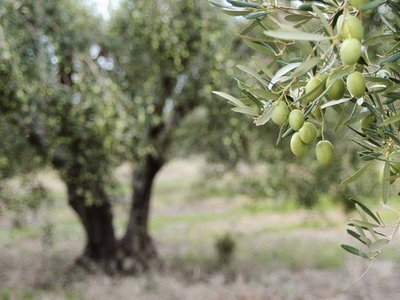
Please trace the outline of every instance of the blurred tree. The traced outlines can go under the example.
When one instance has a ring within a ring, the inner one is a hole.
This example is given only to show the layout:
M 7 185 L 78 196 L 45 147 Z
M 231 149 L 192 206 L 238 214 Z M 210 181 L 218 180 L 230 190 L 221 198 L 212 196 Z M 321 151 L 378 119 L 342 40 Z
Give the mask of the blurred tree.
M 215 15 L 208 3 L 192 1 L 173 1 L 122 1 L 118 10 L 112 16 L 109 42 L 111 41 L 109 52 L 115 63 L 114 73 L 116 81 L 123 91 L 125 104 L 132 126 L 132 138 L 127 142 L 130 149 L 129 158 L 134 164 L 132 204 L 127 229 L 121 241 L 122 249 L 127 256 L 139 257 L 145 265 L 157 257 L 156 250 L 149 234 L 148 225 L 151 190 L 155 176 L 165 163 L 172 157 L 190 148 L 192 140 L 199 136 L 199 128 L 191 127 L 187 120 L 200 116 L 203 124 L 201 130 L 208 128 L 208 135 L 214 134 L 221 141 L 223 128 L 231 128 L 224 125 L 216 130 L 213 124 L 224 120 L 211 120 L 210 116 L 217 117 L 215 105 L 211 105 L 211 91 L 216 85 L 227 84 L 226 73 L 229 68 L 224 60 L 226 51 L 234 46 L 235 37 L 220 30 L 220 22 L 215 20 Z M 226 157 L 222 147 L 218 147 L 215 152 L 219 151 Z M 236 139 L 236 147 L 243 143 L 240 139 Z
M 105 80 L 102 69 L 96 65 L 88 55 L 91 48 L 98 43 L 101 36 L 101 20 L 89 14 L 85 6 L 76 1 L 5 1 L 0 13 L 0 47 L 1 51 L 0 72 L 0 110 L 5 121 L 12 125 L 10 129 L 16 140 L 29 145 L 42 163 L 53 165 L 60 173 L 67 186 L 69 203 L 76 212 L 85 228 L 87 239 L 87 244 L 84 257 L 93 259 L 112 269 L 116 267 L 116 242 L 113 229 L 111 207 L 107 191 L 119 136 L 117 122 L 119 120 L 117 104 L 113 99 L 115 95 L 110 81 Z M 18 159 L 17 148 L 11 148 L 9 154 L 10 159 Z M 32 159 L 32 155 L 23 159 L 23 164 Z
M 9 124 L 20 142 L 28 147 L 41 165 L 50 164 L 59 171 L 67 187 L 69 204 L 74 209 L 83 225 L 87 236 L 87 246 L 80 262 L 96 261 L 111 271 L 119 266 L 130 271 L 148 267 L 150 261 L 158 257 L 148 232 L 150 195 L 154 177 L 167 160 L 180 151 L 172 144 L 183 140 L 176 132 L 182 123 L 195 109 L 210 103 L 210 93 L 216 83 L 220 87 L 227 68 L 223 60 L 224 52 L 231 47 L 234 37 L 219 30 L 218 22 L 212 21 L 215 14 L 208 5 L 192 1 L 148 2 L 122 2 L 111 23 L 109 35 L 104 35 L 105 29 L 101 20 L 89 14 L 87 9 L 78 1 L 6 1 L 0 13 L 1 79 L 1 115 Z M 125 159 L 134 161 L 132 209 L 126 231 L 120 243 L 115 237 L 109 193 L 111 167 Z M 114 83 L 107 78 L 106 69 L 114 75 Z M 8 155 L 16 159 L 13 146 Z M 196 128 L 188 128 L 192 134 L 196 134 Z M 215 111 L 209 115 L 217 116 Z

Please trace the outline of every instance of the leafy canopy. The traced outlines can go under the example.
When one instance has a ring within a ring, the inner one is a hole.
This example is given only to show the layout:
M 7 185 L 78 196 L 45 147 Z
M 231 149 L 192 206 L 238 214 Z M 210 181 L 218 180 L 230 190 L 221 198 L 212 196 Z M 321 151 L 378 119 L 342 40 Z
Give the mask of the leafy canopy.
M 280 127 L 277 145 L 284 139 L 291 139 L 291 150 L 298 156 L 302 156 L 310 145 L 316 146 L 317 158 L 324 166 L 331 163 L 334 149 L 326 139 L 324 133 L 329 129 L 340 135 L 345 135 L 347 127 L 353 134 L 351 138 L 359 147 L 359 159 L 366 163 L 356 172 L 341 183 L 348 184 L 357 180 L 373 165 L 381 165 L 382 203 L 385 208 L 390 194 L 390 184 L 400 177 L 400 116 L 398 102 L 400 95 L 400 3 L 396 1 L 341 1 L 333 0 L 311 3 L 307 1 L 292 2 L 288 5 L 275 2 L 252 0 L 229 0 L 225 1 L 211 0 L 212 4 L 220 7 L 223 13 L 248 20 L 246 26 L 239 34 L 249 47 L 262 54 L 262 58 L 253 57 L 253 64 L 257 67 L 237 66 L 252 80 L 237 83 L 243 97 L 238 98 L 224 92 L 213 92 L 229 101 L 233 111 L 247 115 L 254 120 L 255 125 L 260 126 L 272 121 Z M 387 226 L 380 217 L 359 201 L 351 199 L 359 213 L 361 218 L 350 220 L 348 233 L 361 243 L 361 247 L 342 245 L 344 249 L 355 255 L 374 260 L 393 237 L 400 224 L 400 213 L 393 211 L 399 220 Z M 321 133 L 316 141 L 309 139 L 311 126 L 302 130 L 302 118 L 294 120 L 290 113 L 299 109 L 302 113 L 306 124 L 312 123 Z M 391 235 L 383 234 L 379 229 L 389 227 L 394 228 Z M 336 116 L 334 124 L 327 117 L 326 111 L 332 111 Z

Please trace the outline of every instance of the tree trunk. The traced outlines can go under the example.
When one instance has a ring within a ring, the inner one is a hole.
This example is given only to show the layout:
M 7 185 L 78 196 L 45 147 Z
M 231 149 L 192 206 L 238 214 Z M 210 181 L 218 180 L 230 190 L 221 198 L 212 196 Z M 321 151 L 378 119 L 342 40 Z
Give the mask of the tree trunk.
M 147 155 L 143 164 L 134 169 L 133 176 L 133 192 L 131 209 L 129 216 L 129 220 L 125 235 L 121 240 L 120 248 L 122 256 L 129 258 L 124 260 L 125 263 L 121 266 L 123 271 L 130 272 L 135 272 L 148 269 L 152 265 L 160 267 L 160 262 L 157 255 L 156 249 L 148 230 L 148 224 L 150 209 L 150 204 L 152 187 L 156 173 L 160 170 L 164 163 L 163 159 L 151 155 Z
M 89 271 L 93 271 L 97 270 L 99 266 L 108 273 L 114 273 L 117 267 L 116 242 L 113 225 L 113 217 L 109 200 L 104 191 L 100 187 L 96 194 L 96 203 L 89 205 L 86 202 L 85 196 L 77 192 L 80 190 L 76 184 L 67 184 L 69 205 L 74 209 L 83 225 L 86 233 L 86 247 L 84 253 L 77 261 L 77 263 L 85 268 Z

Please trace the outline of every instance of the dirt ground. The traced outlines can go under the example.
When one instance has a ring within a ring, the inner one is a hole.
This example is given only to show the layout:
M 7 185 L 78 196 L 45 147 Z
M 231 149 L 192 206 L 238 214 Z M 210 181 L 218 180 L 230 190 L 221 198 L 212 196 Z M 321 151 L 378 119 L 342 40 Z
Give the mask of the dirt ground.
M 84 237 L 80 227 L 71 211 L 61 202 L 52 207 L 51 218 L 46 211 L 30 217 L 23 229 L 15 229 L 9 216 L 0 216 L 0 299 L 86 299 L 101 300 L 106 299 L 181 300 L 204 299 L 216 300 L 235 299 L 242 300 L 271 299 L 275 300 L 284 299 L 400 299 L 400 271 L 399 264 L 400 244 L 396 241 L 391 247 L 391 254 L 378 259 L 368 274 L 352 288 L 342 291 L 359 277 L 369 267 L 369 262 L 346 253 L 338 247 L 341 243 L 350 241 L 345 233 L 346 217 L 334 209 L 329 213 L 302 211 L 277 211 L 265 210 L 249 211 L 245 204 L 247 200 L 242 197 L 229 198 L 216 196 L 205 199 L 193 199 L 190 195 L 190 184 L 179 192 L 171 182 L 190 176 L 196 177 L 197 171 L 190 163 L 178 161 L 163 170 L 157 180 L 152 217 L 152 232 L 165 263 L 165 270 L 160 273 L 151 272 L 137 277 L 107 276 L 99 274 L 89 276 L 73 269 L 74 260 L 82 251 Z M 236 246 L 234 257 L 230 264 L 219 265 L 214 246 L 215 241 L 223 232 L 229 232 L 235 240 Z M 44 229 L 49 217 L 53 223 L 51 239 L 47 240 L 49 233 Z M 125 221 L 117 219 L 117 226 Z M 121 170 L 121 176 L 128 170 Z

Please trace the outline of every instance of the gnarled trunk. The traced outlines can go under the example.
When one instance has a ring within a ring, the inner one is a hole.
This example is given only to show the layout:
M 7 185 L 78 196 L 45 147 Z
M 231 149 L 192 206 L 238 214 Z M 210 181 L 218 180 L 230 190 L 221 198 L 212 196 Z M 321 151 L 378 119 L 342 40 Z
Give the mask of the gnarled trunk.
M 150 209 L 151 192 L 155 176 L 164 164 L 164 159 L 151 155 L 147 155 L 143 163 L 134 170 L 133 175 L 133 190 L 132 203 L 130 212 L 128 225 L 124 236 L 121 240 L 120 246 L 121 254 L 125 257 L 124 261 L 125 263 L 121 266 L 124 271 L 131 272 L 136 272 L 148 268 L 153 265 L 159 267 L 160 264 L 154 244 L 148 230 L 148 224 Z
M 68 198 L 70 206 L 74 209 L 83 225 L 86 233 L 86 247 L 82 256 L 78 259 L 77 263 L 90 271 L 94 271 L 99 266 L 107 272 L 113 273 L 117 270 L 116 242 L 113 225 L 113 217 L 110 203 L 108 198 L 104 191 L 100 188 L 96 191 L 96 197 L 98 197 L 94 204 L 88 205 L 84 196 L 77 191 L 82 191 L 76 184 L 67 184 L 68 192 Z

